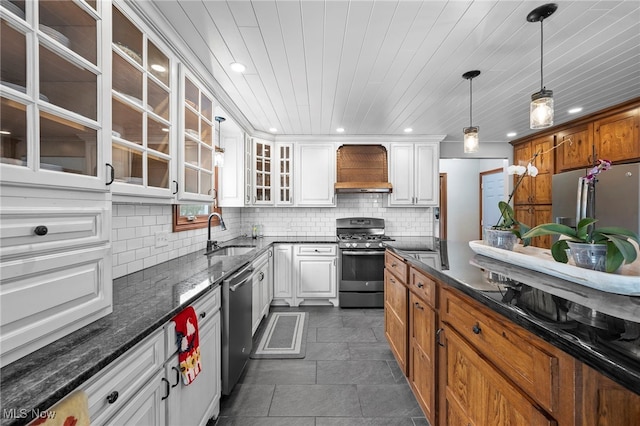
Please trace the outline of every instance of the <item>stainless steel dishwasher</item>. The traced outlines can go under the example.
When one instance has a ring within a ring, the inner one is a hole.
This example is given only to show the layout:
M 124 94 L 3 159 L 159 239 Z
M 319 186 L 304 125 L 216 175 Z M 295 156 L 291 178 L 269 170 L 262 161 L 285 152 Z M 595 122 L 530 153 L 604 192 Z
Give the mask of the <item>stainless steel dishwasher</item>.
M 253 268 L 249 265 L 223 282 L 222 290 L 222 360 L 221 364 L 222 374 L 222 395 L 229 395 L 233 389 L 243 371 L 251 352 L 252 346 L 252 291 L 251 280 Z

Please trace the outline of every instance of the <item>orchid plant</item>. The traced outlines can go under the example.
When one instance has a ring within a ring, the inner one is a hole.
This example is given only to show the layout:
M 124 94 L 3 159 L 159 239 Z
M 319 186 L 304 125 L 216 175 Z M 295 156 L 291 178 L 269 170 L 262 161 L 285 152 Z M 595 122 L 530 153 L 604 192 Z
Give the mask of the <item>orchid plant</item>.
M 509 196 L 507 201 L 500 201 L 498 204 L 500 215 L 498 222 L 491 228 L 493 229 L 510 231 L 522 240 L 523 247 L 530 245 L 530 238 L 523 238 L 523 235 L 530 230 L 530 226 L 518 221 L 515 217 L 515 212 L 510 204 L 517 189 L 518 189 L 525 177 L 529 176 L 534 177 L 538 175 L 538 168 L 533 164 L 539 153 L 536 153 L 526 167 L 521 165 L 512 165 L 507 168 L 507 172 L 509 176 L 517 175 L 519 178 Z

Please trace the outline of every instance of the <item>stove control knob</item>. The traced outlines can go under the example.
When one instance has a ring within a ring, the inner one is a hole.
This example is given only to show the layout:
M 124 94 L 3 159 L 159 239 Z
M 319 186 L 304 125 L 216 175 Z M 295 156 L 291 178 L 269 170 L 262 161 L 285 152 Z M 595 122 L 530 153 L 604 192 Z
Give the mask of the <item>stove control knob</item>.
M 371 246 L 371 244 L 369 243 L 365 243 L 365 247 L 367 247 L 367 248 Z
M 380 247 L 383 247 L 384 246 L 382 242 L 378 243 L 379 248 Z

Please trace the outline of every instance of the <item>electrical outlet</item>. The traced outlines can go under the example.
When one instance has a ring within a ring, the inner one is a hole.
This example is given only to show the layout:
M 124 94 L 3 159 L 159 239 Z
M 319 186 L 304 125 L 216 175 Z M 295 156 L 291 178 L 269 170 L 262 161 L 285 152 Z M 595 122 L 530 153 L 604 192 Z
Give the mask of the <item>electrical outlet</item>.
M 169 245 L 168 238 L 168 232 L 166 231 L 162 231 L 160 232 L 156 232 L 155 235 L 155 247 L 157 248 L 164 247 Z

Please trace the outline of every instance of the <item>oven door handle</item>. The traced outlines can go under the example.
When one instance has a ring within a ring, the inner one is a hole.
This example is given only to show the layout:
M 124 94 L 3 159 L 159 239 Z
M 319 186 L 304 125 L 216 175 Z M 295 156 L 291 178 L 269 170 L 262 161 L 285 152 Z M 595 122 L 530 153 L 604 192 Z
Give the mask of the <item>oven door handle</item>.
M 341 254 L 348 255 L 360 256 L 373 255 L 384 255 L 386 251 L 382 250 L 360 251 L 347 251 L 343 250 Z

